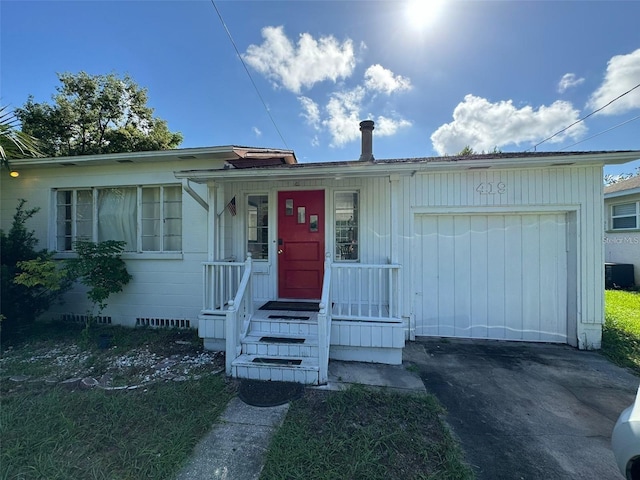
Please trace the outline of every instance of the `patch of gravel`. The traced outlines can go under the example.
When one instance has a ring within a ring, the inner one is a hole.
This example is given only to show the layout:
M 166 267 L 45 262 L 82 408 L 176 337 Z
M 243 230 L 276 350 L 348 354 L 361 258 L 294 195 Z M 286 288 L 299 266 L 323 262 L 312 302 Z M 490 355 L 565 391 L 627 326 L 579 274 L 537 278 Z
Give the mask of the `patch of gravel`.
M 224 353 L 215 351 L 203 351 L 190 342 L 178 341 L 171 345 L 176 347 L 162 349 L 181 353 L 160 354 L 145 346 L 120 353 L 116 347 L 99 352 L 82 349 L 74 344 L 59 344 L 45 347 L 26 344 L 17 349 L 7 348 L 0 359 L 0 370 L 3 378 L 7 379 L 14 384 L 40 382 L 50 385 L 60 384 L 73 388 L 133 389 L 160 381 L 183 381 L 201 378 L 205 375 L 215 375 L 224 371 Z M 12 373 L 5 377 L 7 371 Z

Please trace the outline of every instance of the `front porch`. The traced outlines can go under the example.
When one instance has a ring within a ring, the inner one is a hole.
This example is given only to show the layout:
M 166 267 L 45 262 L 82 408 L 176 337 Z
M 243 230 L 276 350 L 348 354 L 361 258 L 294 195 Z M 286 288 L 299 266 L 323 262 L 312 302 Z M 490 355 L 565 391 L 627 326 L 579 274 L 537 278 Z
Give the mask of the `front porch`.
M 225 261 L 204 262 L 203 267 L 203 305 L 199 319 L 199 336 L 204 339 L 205 348 L 226 351 L 226 374 L 234 377 L 278 381 L 293 381 L 306 384 L 326 384 L 329 359 L 395 364 L 401 364 L 405 337 L 405 327 L 400 311 L 400 265 L 394 264 L 377 265 L 353 263 L 333 263 L 329 255 L 325 260 L 322 294 L 319 302 L 302 302 L 293 309 L 261 309 L 266 302 L 253 296 L 253 279 L 255 263 L 249 254 L 245 262 Z

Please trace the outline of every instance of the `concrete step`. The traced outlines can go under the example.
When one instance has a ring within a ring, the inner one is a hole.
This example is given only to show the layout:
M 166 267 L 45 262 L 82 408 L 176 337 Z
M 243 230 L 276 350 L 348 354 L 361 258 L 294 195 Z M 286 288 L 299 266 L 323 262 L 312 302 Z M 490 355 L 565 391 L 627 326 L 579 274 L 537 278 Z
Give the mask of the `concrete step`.
M 269 381 L 278 381 L 293 382 L 316 385 L 319 383 L 319 371 L 318 358 L 308 357 L 295 358 L 291 357 L 270 356 L 242 354 L 232 362 L 233 376 L 239 378 Z
M 313 335 L 301 336 L 278 334 L 275 336 L 271 333 L 267 335 L 257 334 L 248 335 L 242 342 L 242 353 L 265 356 L 288 357 L 317 357 L 319 352 L 318 347 L 318 337 Z

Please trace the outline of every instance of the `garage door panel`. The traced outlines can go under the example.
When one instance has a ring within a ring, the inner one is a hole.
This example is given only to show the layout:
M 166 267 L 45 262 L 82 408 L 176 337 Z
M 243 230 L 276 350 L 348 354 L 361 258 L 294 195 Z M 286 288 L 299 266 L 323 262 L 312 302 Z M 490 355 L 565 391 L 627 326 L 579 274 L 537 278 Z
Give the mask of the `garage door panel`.
M 505 251 L 504 255 L 505 265 L 505 288 L 504 293 L 505 311 L 504 326 L 505 324 L 504 339 L 521 340 L 523 325 L 522 321 L 523 301 L 522 268 L 522 231 L 521 216 L 509 215 L 505 217 Z M 499 253 L 494 251 L 494 255 L 498 257 Z
M 488 279 L 489 263 L 487 254 L 488 248 L 488 221 L 487 217 L 481 216 L 471 216 L 470 221 L 470 298 L 472 325 L 471 329 L 469 333 L 471 338 L 487 338 L 488 310 L 489 286 Z
M 416 217 L 416 230 L 419 234 L 417 259 L 422 262 L 416 269 L 424 271 L 416 276 L 416 289 L 421 292 L 416 305 L 416 334 L 517 340 L 566 342 L 566 222 L 563 214 L 515 215 L 424 215 Z
M 454 221 L 453 260 L 454 284 L 453 294 L 454 296 L 454 312 L 453 325 L 455 329 L 455 336 L 470 336 L 469 331 L 471 327 L 471 304 L 470 300 L 471 290 L 470 265 L 471 265 L 470 218 L 467 216 L 454 216 Z
M 505 338 L 505 300 L 504 295 L 506 282 L 505 281 L 505 254 L 500 255 L 493 255 L 491 259 L 487 259 L 487 325 L 486 338 Z M 489 247 L 494 250 L 500 252 L 505 252 L 505 220 L 504 216 L 487 216 L 487 252 L 489 252 Z M 502 292 L 502 295 L 493 294 L 489 295 L 489 292 Z M 491 315 L 491 323 L 489 320 Z

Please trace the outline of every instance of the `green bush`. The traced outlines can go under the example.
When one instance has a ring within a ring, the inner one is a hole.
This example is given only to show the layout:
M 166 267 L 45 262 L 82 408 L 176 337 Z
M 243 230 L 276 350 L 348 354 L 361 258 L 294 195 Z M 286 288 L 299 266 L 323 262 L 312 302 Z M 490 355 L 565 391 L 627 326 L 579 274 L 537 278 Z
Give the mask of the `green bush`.
M 1 272 L 0 277 L 0 315 L 5 317 L 2 322 L 4 335 L 19 327 L 33 323 L 38 316 L 56 302 L 61 302 L 62 296 L 71 286 L 72 282 L 65 267 L 53 260 L 53 252 L 37 249 L 38 241 L 33 230 L 27 230 L 26 223 L 40 210 L 37 208 L 25 209 L 26 200 L 20 198 L 15 212 L 10 230 L 6 233 L 0 229 Z

